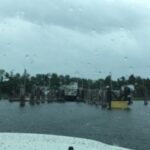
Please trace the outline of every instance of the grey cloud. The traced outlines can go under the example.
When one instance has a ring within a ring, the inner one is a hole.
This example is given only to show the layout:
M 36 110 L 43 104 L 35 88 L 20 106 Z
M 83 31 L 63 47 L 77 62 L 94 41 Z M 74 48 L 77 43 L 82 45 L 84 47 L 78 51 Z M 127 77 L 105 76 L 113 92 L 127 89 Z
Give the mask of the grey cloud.
M 130 1 L 125 2 L 123 1 L 89 1 L 89 0 L 82 2 L 76 1 L 78 2 L 60 0 L 62 1 L 54 0 L 50 0 L 52 1 L 46 0 L 41 1 L 39 0 L 31 0 L 33 1 L 28 0 L 24 1 L 16 0 L 13 1 L 7 0 L 0 2 L 1 9 L 0 10 L 0 14 L 5 16 L 17 16 L 25 17 L 23 18 L 39 24 L 51 24 L 61 26 L 63 26 L 67 28 L 77 29 L 83 31 L 95 30 L 98 32 L 110 32 L 110 30 L 114 30 L 114 29 L 118 30 L 118 28 L 132 29 L 135 28 L 141 24 L 145 16 L 145 12 L 143 7 L 139 4 L 137 4 L 135 8 L 135 3 L 131 3 Z
M 144 59 L 150 52 L 144 48 L 149 48 L 148 40 L 144 39 L 145 35 L 149 38 L 148 26 L 150 24 L 147 20 L 150 16 L 148 9 L 148 5 L 140 4 L 136 2 L 124 1 L 105 1 L 88 0 L 83 2 L 78 0 L 77 1 L 39 0 L 26 1 L 16 0 L 12 1 L 6 0 L 0 2 L 0 47 L 0 68 L 4 68 L 8 70 L 14 69 L 21 72 L 26 68 L 32 73 L 47 72 L 54 72 L 73 75 L 95 78 L 107 75 L 112 72 L 115 77 L 132 73 L 146 75 L 149 73 L 144 69 L 148 64 L 148 59 Z M 142 59 L 142 63 L 138 61 Z M 125 57 L 129 58 L 126 61 Z M 78 75 L 75 73 L 79 71 Z M 98 73 L 101 71 L 101 75 Z M 134 69 L 131 68 L 132 65 Z

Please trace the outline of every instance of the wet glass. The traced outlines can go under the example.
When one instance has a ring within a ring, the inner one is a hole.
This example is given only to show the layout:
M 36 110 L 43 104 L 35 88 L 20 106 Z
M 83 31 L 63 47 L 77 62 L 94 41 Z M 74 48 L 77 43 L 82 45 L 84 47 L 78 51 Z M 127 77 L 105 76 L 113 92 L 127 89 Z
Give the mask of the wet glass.
M 85 138 L 99 141 L 107 144 L 135 149 L 148 149 L 150 145 L 148 140 L 150 137 L 149 124 L 149 107 L 148 103 L 150 98 L 150 66 L 149 59 L 150 53 L 149 48 L 150 2 L 146 0 L 108 0 L 104 1 L 90 0 L 50 0 L 52 1 L 44 0 L 0 0 L 0 100 L 0 132 L 17 133 L 39 133 L 43 134 Z M 68 145 L 71 150 L 73 145 Z

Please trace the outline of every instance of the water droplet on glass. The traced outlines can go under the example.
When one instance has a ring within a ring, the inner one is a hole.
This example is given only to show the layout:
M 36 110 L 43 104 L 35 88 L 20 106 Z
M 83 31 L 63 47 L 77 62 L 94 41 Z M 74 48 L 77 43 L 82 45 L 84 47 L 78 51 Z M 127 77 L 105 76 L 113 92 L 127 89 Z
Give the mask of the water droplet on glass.
M 18 18 L 24 17 L 25 13 L 24 11 L 20 11 L 16 12 L 17 19 Z
M 112 38 L 111 41 L 114 42 L 116 40 Z
M 133 66 L 129 66 L 130 70 L 131 69 L 135 68 Z
M 29 56 L 29 54 L 26 54 L 25 57 L 28 58 Z
M 12 43 L 7 43 L 7 46 L 10 46 L 11 44 Z
M 75 74 L 79 74 L 79 71 L 75 71 Z
M 74 10 L 73 6 L 72 8 L 71 6 L 69 9 L 69 12 L 73 12 Z
M 21 16 L 24 16 L 25 14 L 24 10 L 23 12 L 22 10 L 20 13 Z
M 34 57 L 37 57 L 37 54 L 33 54 Z
M 124 27 L 120 27 L 120 31 L 124 31 L 126 29 Z
M 83 8 L 79 8 L 78 10 L 79 12 L 83 12 Z
M 126 57 L 125 55 L 124 60 L 127 61 L 128 59 L 127 55 Z
M 34 60 L 31 60 L 30 63 L 33 64 L 34 64 Z
M 55 6 L 55 9 L 58 10 L 59 10 L 59 6 Z
M 8 24 L 7 21 L 4 21 L 3 24 L 7 25 Z
M 92 31 L 92 34 L 96 34 L 96 32 L 97 34 L 96 29 L 92 29 L 91 33 Z
M 125 38 L 125 36 L 123 35 L 121 35 L 120 38 Z

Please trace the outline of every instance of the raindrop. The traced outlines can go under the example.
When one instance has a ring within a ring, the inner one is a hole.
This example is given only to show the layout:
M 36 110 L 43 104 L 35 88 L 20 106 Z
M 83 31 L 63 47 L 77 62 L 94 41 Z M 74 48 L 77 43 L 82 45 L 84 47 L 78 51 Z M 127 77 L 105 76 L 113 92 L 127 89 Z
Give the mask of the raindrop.
M 125 55 L 124 60 L 127 61 L 128 59 L 127 55 L 126 57 Z
M 34 64 L 34 60 L 31 60 L 30 63 L 33 64 Z
M 8 24 L 7 21 L 4 21 L 3 24 L 7 25 Z
M 79 8 L 78 10 L 79 12 L 83 12 L 83 8 Z
M 75 74 L 79 74 L 79 71 L 75 71 Z
M 91 33 L 92 31 L 92 34 L 96 34 L 96 32 L 97 34 L 96 29 L 92 29 Z
M 91 124 L 87 123 L 86 122 L 86 126 L 89 126 Z
M 4 54 L 3 54 L 4 57 L 8 55 Z
M 26 54 L 25 57 L 28 58 L 29 56 L 29 54 Z
M 8 44 L 7 42 L 7 46 L 10 46 L 11 45 L 10 41 Z
M 114 42 L 116 40 L 112 38 L 111 41 Z
M 100 52 L 99 50 L 95 50 L 95 54 L 97 55 L 101 53 Z
M 121 35 L 120 38 L 125 38 L 125 36 L 123 35 Z
M 130 70 L 131 69 L 135 68 L 133 66 L 129 66 Z
M 37 57 L 37 54 L 33 54 L 34 57 Z
M 69 12 L 73 12 L 74 10 L 73 6 L 72 8 L 71 6 L 69 9 Z
M 120 27 L 120 31 L 124 31 L 126 29 L 124 27 Z
M 55 6 L 55 9 L 58 10 L 59 10 L 59 6 Z
M 23 12 L 22 10 L 19 14 L 21 15 L 19 16 L 24 16 L 25 14 L 24 10 Z

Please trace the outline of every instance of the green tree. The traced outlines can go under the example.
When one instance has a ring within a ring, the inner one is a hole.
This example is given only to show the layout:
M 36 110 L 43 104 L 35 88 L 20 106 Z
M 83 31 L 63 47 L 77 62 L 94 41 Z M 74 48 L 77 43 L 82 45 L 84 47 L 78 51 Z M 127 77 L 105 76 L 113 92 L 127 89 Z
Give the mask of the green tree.
M 58 75 L 55 73 L 53 73 L 51 77 L 51 87 L 54 88 L 58 88 L 59 87 L 59 83 L 60 81 Z
M 130 75 L 132 76 L 129 76 L 128 82 L 129 84 L 133 84 L 134 85 L 136 81 L 136 77 L 135 79 L 134 75 Z
M 111 76 L 110 75 L 106 77 L 104 81 L 104 85 L 107 86 L 109 85 L 110 87 L 111 83 Z

